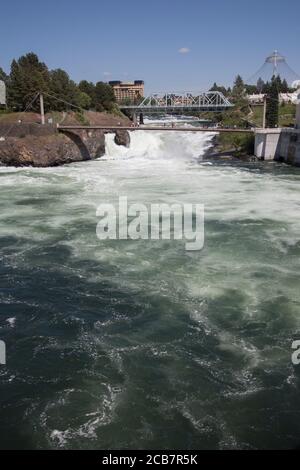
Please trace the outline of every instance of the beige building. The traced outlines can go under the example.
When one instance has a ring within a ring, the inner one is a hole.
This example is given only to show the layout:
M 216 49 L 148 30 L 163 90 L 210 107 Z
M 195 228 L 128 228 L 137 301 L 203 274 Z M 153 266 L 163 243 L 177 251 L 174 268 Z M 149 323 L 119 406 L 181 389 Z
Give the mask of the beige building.
M 279 102 L 282 103 L 291 103 L 296 104 L 297 102 L 298 97 L 300 89 L 300 88 L 291 93 L 280 93 L 279 96 Z M 250 104 L 260 104 L 264 102 L 264 100 L 265 94 L 252 94 L 248 95 L 248 100 Z
M 144 81 L 140 80 L 136 80 L 132 82 L 110 81 L 109 84 L 112 86 L 118 103 L 122 103 L 125 100 L 129 100 L 133 102 L 137 99 L 144 96 Z

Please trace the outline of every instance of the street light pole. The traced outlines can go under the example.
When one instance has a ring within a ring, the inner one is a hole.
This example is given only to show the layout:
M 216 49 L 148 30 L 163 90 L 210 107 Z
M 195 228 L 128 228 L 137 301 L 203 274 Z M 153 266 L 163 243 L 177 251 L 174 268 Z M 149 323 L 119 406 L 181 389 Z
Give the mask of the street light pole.
M 44 103 L 44 98 L 42 93 L 40 93 L 40 110 L 41 120 L 41 124 L 43 125 L 45 124 L 45 120 Z
M 263 112 L 263 127 L 265 130 L 266 126 L 266 106 L 267 102 L 266 95 L 264 95 L 264 99 Z

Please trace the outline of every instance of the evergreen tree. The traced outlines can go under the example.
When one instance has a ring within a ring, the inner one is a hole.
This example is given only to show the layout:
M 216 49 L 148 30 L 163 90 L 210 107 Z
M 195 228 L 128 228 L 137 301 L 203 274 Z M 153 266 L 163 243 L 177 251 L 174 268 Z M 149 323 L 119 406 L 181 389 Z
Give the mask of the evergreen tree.
M 0 80 L 4 81 L 6 84 L 8 81 L 8 77 L 7 75 L 1 67 L 0 68 Z
M 251 94 L 256 94 L 257 92 L 257 86 L 253 85 L 247 85 L 246 83 L 245 88 L 245 90 L 248 95 Z
M 102 82 L 98 82 L 95 87 L 95 107 L 96 111 L 112 111 L 116 100 L 115 97 L 113 89 L 109 84 Z
M 271 82 L 272 83 L 267 83 L 266 88 L 266 125 L 270 128 L 274 128 L 278 126 L 279 112 L 279 100 L 278 81 L 278 77 L 273 76 Z
M 245 85 L 243 80 L 241 76 L 239 75 L 235 78 L 234 85 L 232 91 L 233 96 L 237 98 L 243 97 L 243 96 L 245 93 Z
M 63 101 L 64 101 L 68 102 L 72 104 L 77 105 L 77 101 L 80 91 L 75 83 L 70 79 L 68 74 L 64 70 L 60 69 L 57 69 L 50 72 L 50 93 L 61 100 L 63 100 L 59 101 L 52 97 L 50 104 L 52 110 L 62 111 L 66 109 L 66 105 Z
M 286 79 L 281 79 L 280 75 L 279 75 L 275 77 L 274 78 L 274 79 L 276 83 L 278 92 L 281 93 L 288 93 L 289 91 L 289 87 L 287 82 Z
M 264 82 L 261 77 L 260 77 L 257 82 L 257 91 L 260 95 L 261 94 L 264 86 Z
M 285 78 L 282 82 L 281 91 L 283 93 L 288 93 L 289 91 L 289 87 L 287 82 Z
M 11 69 L 8 86 L 8 103 L 11 108 L 18 111 L 23 111 L 26 107 L 26 106 L 37 91 L 49 91 L 49 72 L 47 67 L 44 63 L 40 62 L 37 55 L 33 53 L 28 53 L 28 54 L 19 58 L 18 61 L 12 60 Z M 38 110 L 38 103 L 34 103 L 34 109 Z
M 282 88 L 282 83 L 280 75 L 277 75 L 275 78 L 275 76 L 271 79 L 273 80 L 274 78 L 274 82 L 275 81 L 278 93 L 280 93 Z
M 44 92 L 44 101 L 46 110 L 53 110 L 62 111 L 68 108 L 66 102 L 84 109 L 95 109 L 99 111 L 111 111 L 114 109 L 116 100 L 112 87 L 108 84 L 101 82 L 94 84 L 85 80 L 78 85 L 74 82 L 64 70 L 60 69 L 49 71 L 46 65 L 40 61 L 37 55 L 32 52 L 12 61 L 9 77 L 0 67 L 0 80 L 3 79 L 7 83 L 8 99 L 8 105 L 15 111 L 24 111 L 31 100 L 39 92 Z M 38 99 L 30 109 L 39 111 L 39 103 Z
M 79 90 L 89 96 L 90 100 L 90 105 L 94 110 L 96 106 L 95 97 L 95 85 L 91 82 L 89 82 L 85 80 L 84 80 L 79 83 Z
M 225 96 L 227 96 L 228 92 L 228 90 L 223 86 L 218 86 L 216 82 L 215 82 L 212 87 L 211 87 L 209 91 L 216 91 L 220 92 Z
M 235 105 L 235 109 L 234 111 L 238 113 L 247 114 L 249 113 L 249 104 L 248 99 L 246 93 L 246 87 L 242 78 L 239 74 L 235 79 L 232 91 L 231 100 Z
M 269 90 L 270 86 L 270 84 L 267 80 L 267 82 L 265 82 L 263 86 L 262 91 L 263 94 L 267 94 Z

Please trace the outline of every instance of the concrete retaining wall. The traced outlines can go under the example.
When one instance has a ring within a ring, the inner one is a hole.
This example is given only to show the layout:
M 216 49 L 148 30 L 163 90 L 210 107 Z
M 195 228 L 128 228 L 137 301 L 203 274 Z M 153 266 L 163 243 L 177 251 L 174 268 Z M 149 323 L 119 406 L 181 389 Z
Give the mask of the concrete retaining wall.
M 284 128 L 280 129 L 258 129 L 255 133 L 255 156 L 264 160 L 274 160 L 281 161 L 298 166 L 300 166 L 300 129 Z
M 280 160 L 293 165 L 300 166 L 300 129 L 282 129 L 280 136 L 278 148 L 277 153 L 274 160 Z
M 255 131 L 255 156 L 264 160 L 274 160 L 277 155 L 278 147 L 281 131 L 281 129 L 259 129 Z
M 290 128 L 272 129 L 255 129 L 255 156 L 265 160 L 278 160 L 298 166 L 300 166 L 300 95 L 299 93 L 296 114 L 296 124 L 295 129 Z

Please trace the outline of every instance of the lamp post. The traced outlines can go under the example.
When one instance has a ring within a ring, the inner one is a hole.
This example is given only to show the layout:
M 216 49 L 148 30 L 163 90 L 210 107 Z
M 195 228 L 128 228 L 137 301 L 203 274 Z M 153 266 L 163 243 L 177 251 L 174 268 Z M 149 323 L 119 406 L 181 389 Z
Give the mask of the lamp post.
M 41 124 L 43 125 L 45 124 L 45 120 L 44 103 L 44 98 L 42 93 L 41 92 L 39 96 L 40 98 L 40 110 L 41 120 Z

